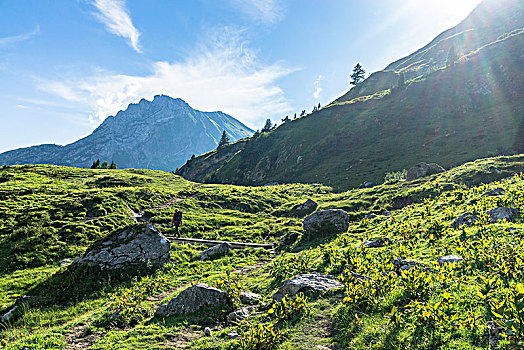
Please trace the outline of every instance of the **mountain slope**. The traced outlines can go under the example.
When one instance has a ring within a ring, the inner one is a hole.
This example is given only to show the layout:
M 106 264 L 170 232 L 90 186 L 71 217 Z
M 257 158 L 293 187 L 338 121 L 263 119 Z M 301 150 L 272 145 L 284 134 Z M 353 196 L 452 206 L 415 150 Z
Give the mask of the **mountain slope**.
M 272 182 L 321 182 L 340 190 L 356 186 L 365 181 L 381 182 L 386 172 L 401 170 L 422 161 L 436 162 L 445 167 L 450 167 L 471 159 L 500 154 L 511 154 L 524 151 L 524 2 L 520 0 L 489 1 L 482 2 L 469 17 L 456 27 L 441 34 L 428 46 L 374 74 L 343 96 L 318 112 L 285 124 L 273 131 L 255 136 L 245 142 L 243 149 L 225 158 L 226 149 L 206 155 L 206 162 L 213 162 L 213 154 L 222 156 L 226 161 L 216 163 L 202 177 L 200 169 L 204 159 L 198 157 L 188 163 L 177 172 L 189 180 L 256 185 Z M 453 45 L 457 54 L 456 62 L 446 67 L 448 53 Z M 396 87 L 400 73 L 404 73 L 407 82 L 404 86 Z
M 162 170 L 173 170 L 181 165 L 193 154 L 201 154 L 216 147 L 224 129 L 232 140 L 236 140 L 251 135 L 253 131 L 234 118 L 222 112 L 203 112 L 195 110 L 182 100 L 162 95 L 154 98 L 151 102 L 143 99 L 137 104 L 132 104 L 124 111 L 118 112 L 116 116 L 109 117 L 90 135 L 67 146 L 49 145 L 42 145 L 14 150 L 0 154 L 0 164 L 10 165 L 15 164 L 49 164 L 87 167 L 98 158 L 109 161 L 113 160 L 122 168 L 146 168 Z

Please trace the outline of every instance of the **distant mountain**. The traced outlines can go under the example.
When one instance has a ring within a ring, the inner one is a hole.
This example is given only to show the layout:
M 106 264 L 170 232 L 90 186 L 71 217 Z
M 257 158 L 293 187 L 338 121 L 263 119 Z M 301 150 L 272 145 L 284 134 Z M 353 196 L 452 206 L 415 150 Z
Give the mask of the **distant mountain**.
M 391 64 L 384 70 L 375 73 L 332 103 L 319 111 L 282 125 L 276 129 L 191 160 L 177 173 L 194 181 L 256 185 L 274 182 L 285 183 L 289 182 L 322 183 L 330 185 L 339 190 L 355 187 L 364 182 L 381 183 L 386 172 L 406 169 L 420 162 L 435 162 L 445 167 L 451 167 L 469 160 L 495 155 L 524 152 L 524 0 L 485 0 L 459 25 L 442 33 L 420 50 Z
M 0 165 L 29 164 L 49 164 L 88 167 L 98 158 L 102 161 L 114 161 L 121 168 L 144 168 L 170 171 L 182 165 L 191 155 L 204 153 L 216 148 L 224 129 L 232 141 L 252 135 L 253 131 L 234 118 L 222 112 L 201 112 L 190 107 L 185 101 L 158 94 L 151 102 L 143 99 L 137 104 L 130 104 L 127 109 L 107 118 L 92 134 L 71 144 L 63 146 L 49 144 L 17 149 L 0 154 Z

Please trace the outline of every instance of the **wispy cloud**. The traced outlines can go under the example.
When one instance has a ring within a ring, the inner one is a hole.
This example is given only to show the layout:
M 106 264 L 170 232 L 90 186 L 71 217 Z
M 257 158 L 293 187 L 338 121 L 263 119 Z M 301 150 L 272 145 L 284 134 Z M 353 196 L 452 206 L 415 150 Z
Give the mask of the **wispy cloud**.
M 282 0 L 231 0 L 233 5 L 237 7 L 242 11 L 248 15 L 254 20 L 266 23 L 274 23 L 283 18 L 283 7 Z
M 320 83 L 323 78 L 322 74 L 321 76 L 320 74 L 315 81 L 313 83 L 315 91 L 313 92 L 313 96 L 316 100 L 317 99 L 320 97 L 320 94 L 322 91 L 323 90 L 321 86 L 320 88 Z
M 129 44 L 136 52 L 140 53 L 142 52 L 139 46 L 140 33 L 134 25 L 126 8 L 125 0 L 93 0 L 93 4 L 99 12 L 94 13 L 95 17 L 102 23 L 103 23 L 110 32 L 116 35 L 127 39 Z
M 33 31 L 13 36 L 0 38 L 0 48 L 11 44 L 28 40 L 37 35 L 40 31 L 40 27 L 38 24 Z
M 202 110 L 220 110 L 232 115 L 253 127 L 259 126 L 268 115 L 280 115 L 293 110 L 282 89 L 278 85 L 276 81 L 296 70 L 279 63 L 263 66 L 258 63 L 256 55 L 241 38 L 240 33 L 229 33 L 226 40 L 224 35 L 218 40 L 211 40 L 213 44 L 200 46 L 198 50 L 189 54 L 187 59 L 179 62 L 160 61 L 152 64 L 151 73 L 143 76 L 129 75 L 100 71 L 92 76 L 60 81 L 40 81 L 39 88 L 73 102 L 86 103 L 93 122 L 98 122 L 126 107 L 129 103 L 136 102 L 142 98 L 151 99 L 154 95 L 161 94 L 182 98 L 195 108 Z

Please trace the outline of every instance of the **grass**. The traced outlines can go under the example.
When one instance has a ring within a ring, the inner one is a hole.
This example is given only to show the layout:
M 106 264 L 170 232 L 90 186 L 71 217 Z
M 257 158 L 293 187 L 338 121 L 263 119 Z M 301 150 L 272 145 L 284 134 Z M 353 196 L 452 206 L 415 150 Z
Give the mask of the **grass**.
M 238 327 L 225 321 L 229 306 L 161 320 L 153 315 L 157 306 L 168 301 L 190 285 L 199 282 L 213 284 L 229 275 L 238 276 L 243 289 L 262 294 L 264 306 L 284 280 L 300 273 L 313 271 L 332 274 L 345 283 L 345 293 L 306 294 L 309 313 L 299 314 L 276 325 L 282 333 L 276 344 L 281 349 L 339 346 L 345 348 L 475 349 L 487 347 L 486 321 L 498 318 L 485 306 L 506 300 L 523 276 L 507 267 L 522 263 L 523 227 L 520 217 L 513 222 L 489 224 L 482 221 L 471 227 L 454 229 L 450 225 L 454 218 L 465 212 L 480 214 L 496 206 L 509 206 L 523 209 L 524 179 L 513 175 L 522 169 L 522 156 L 484 159 L 462 165 L 447 172 L 412 182 L 399 181 L 369 188 L 336 193 L 326 186 L 297 184 L 262 187 L 196 184 L 167 173 L 143 170 L 88 170 L 51 166 L 15 166 L 0 168 L 0 272 L 0 309 L 7 311 L 21 294 L 49 297 L 38 305 L 24 305 L 15 311 L 15 318 L 0 327 L 0 349 L 40 349 L 65 348 L 77 342 L 82 348 L 155 349 L 169 347 L 193 349 L 238 349 L 238 342 L 227 335 Z M 172 231 L 168 224 L 176 206 L 184 212 L 183 236 L 252 242 L 276 241 L 294 234 L 296 239 L 280 248 L 282 254 L 276 255 L 263 250 L 236 250 L 219 259 L 203 262 L 199 260 L 200 246 L 173 245 L 171 262 L 158 269 L 125 269 L 110 273 L 57 266 L 63 258 L 76 258 L 98 239 L 134 222 L 129 210 L 143 213 L 168 236 Z M 302 236 L 301 217 L 287 216 L 287 210 L 309 198 L 315 199 L 320 208 L 345 208 L 353 219 L 346 233 L 309 240 Z M 417 272 L 429 267 L 429 283 L 416 282 L 417 275 L 384 278 L 382 272 L 392 270 L 390 258 L 402 258 L 418 261 Z M 252 325 L 271 325 L 277 320 L 263 305 L 247 321 Z M 465 262 L 447 270 L 436 267 L 436 258 L 447 254 L 461 254 Z M 363 241 L 388 236 L 394 245 L 368 250 L 356 249 Z M 347 269 L 370 277 L 374 284 L 355 284 L 341 277 Z M 497 277 L 497 288 L 484 300 L 477 293 L 485 291 L 485 279 Z M 497 197 L 482 197 L 483 192 L 496 187 L 503 187 L 507 194 Z M 444 315 L 428 308 L 447 299 Z M 211 327 L 214 337 L 203 337 L 203 327 Z M 362 219 L 371 212 L 377 215 L 374 219 Z

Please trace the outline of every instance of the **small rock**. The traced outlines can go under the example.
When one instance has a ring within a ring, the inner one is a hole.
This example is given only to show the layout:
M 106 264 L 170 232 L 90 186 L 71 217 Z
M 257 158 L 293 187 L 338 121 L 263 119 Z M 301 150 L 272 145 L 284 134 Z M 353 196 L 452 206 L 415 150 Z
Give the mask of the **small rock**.
M 403 259 L 392 259 L 391 262 L 393 265 L 396 272 L 399 272 L 403 270 L 408 270 L 415 267 L 417 264 L 417 262 L 409 260 Z
M 206 306 L 215 306 L 222 305 L 227 303 L 227 293 L 219 289 L 215 288 L 203 283 L 199 283 L 182 291 L 178 296 L 174 298 L 166 304 L 162 305 L 157 309 L 156 314 L 158 316 L 163 316 L 168 317 L 175 314 L 186 314 L 195 312 Z
M 243 307 L 235 310 L 232 312 L 228 314 L 227 318 L 228 322 L 233 323 L 238 323 L 248 318 L 250 314 L 249 310 L 247 308 Z
M 239 337 L 237 333 L 238 332 L 232 331 L 231 330 L 228 334 L 229 337 L 233 339 L 237 339 Z
M 295 216 L 302 216 L 310 214 L 315 211 L 318 206 L 318 204 L 314 201 L 310 199 L 309 198 L 306 202 L 302 203 L 296 205 L 291 208 L 291 213 Z
M 462 256 L 458 255 L 446 255 L 448 256 L 444 256 L 437 259 L 438 264 L 441 265 L 458 263 L 463 261 L 463 260 Z
M 259 304 L 258 303 L 262 297 L 261 295 L 254 293 L 246 291 L 241 291 L 240 297 L 240 301 L 244 304 L 249 305 Z
M 200 260 L 204 261 L 219 257 L 226 255 L 229 250 L 232 249 L 231 245 L 228 243 L 222 243 L 220 244 L 212 247 L 206 250 L 201 253 Z
M 520 210 L 519 209 L 503 207 L 498 207 L 493 209 L 486 212 L 490 217 L 490 223 L 495 223 L 499 221 L 500 220 L 504 220 L 510 221 L 516 216 L 520 214 Z
M 422 162 L 408 170 L 406 178 L 407 181 L 412 181 L 416 179 L 434 174 L 441 173 L 445 171 L 442 167 L 437 164 L 434 163 L 430 164 Z
M 339 209 L 332 209 L 328 210 L 315 212 L 304 219 L 303 224 L 304 231 L 310 236 L 342 233 L 348 230 L 350 218 L 346 211 Z
M 377 217 L 377 215 L 373 214 L 369 214 L 365 216 L 364 219 L 369 220 L 370 220 Z
M 212 333 L 211 329 L 209 327 L 205 327 L 204 331 L 204 335 L 208 337 L 212 337 L 213 336 Z
M 478 217 L 478 216 L 471 213 L 464 213 L 458 217 L 453 221 L 452 226 L 456 229 L 460 228 L 463 225 L 467 226 L 465 227 L 469 227 L 471 226 L 477 221 Z
M 14 310 L 15 312 L 18 308 L 19 307 L 15 305 L 15 306 L 11 308 L 8 312 L 1 317 L 1 322 L 7 322 L 12 319 L 12 318 L 14 314 Z
M 59 267 L 62 267 L 68 265 L 72 263 L 72 260 L 70 259 L 66 259 L 68 258 L 61 260 L 59 264 Z
M 285 281 L 278 291 L 273 295 L 272 299 L 279 301 L 285 296 L 293 297 L 300 292 L 307 290 L 312 290 L 322 292 L 338 289 L 343 287 L 342 283 L 336 280 L 333 276 L 316 273 L 311 273 L 307 274 L 299 275 L 291 279 Z
M 360 248 L 364 247 L 369 248 L 379 248 L 384 247 L 384 246 L 393 244 L 393 242 L 388 238 L 379 238 L 379 239 L 372 241 L 367 241 L 358 247 Z
M 490 348 L 495 349 L 498 347 L 498 344 L 501 339 L 501 335 L 500 334 L 504 332 L 504 329 L 494 321 L 488 321 L 487 324 L 488 334 L 489 338 L 489 342 Z
M 482 197 L 489 196 L 500 196 L 505 194 L 505 190 L 502 188 L 495 188 L 495 189 L 488 191 L 482 195 Z

